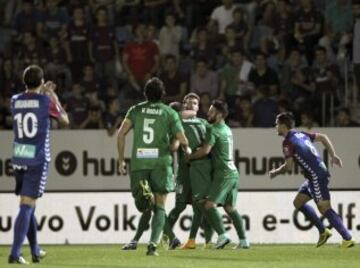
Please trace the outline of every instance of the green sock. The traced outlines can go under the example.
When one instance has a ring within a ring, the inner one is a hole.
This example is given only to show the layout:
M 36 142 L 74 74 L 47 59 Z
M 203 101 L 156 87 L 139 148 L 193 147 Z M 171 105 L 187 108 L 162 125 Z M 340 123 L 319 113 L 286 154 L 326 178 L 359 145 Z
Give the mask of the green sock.
M 151 210 L 146 210 L 148 211 L 143 212 L 139 220 L 138 225 L 135 236 L 134 236 L 133 240 L 138 241 L 139 241 L 144 231 L 148 229 L 149 228 L 149 224 L 151 216 Z
M 202 222 L 204 230 L 204 232 L 205 242 L 208 243 L 211 241 L 213 234 L 213 230 L 210 225 L 208 221 L 207 221 L 205 217 L 203 217 Z
M 222 235 L 223 234 L 226 232 L 223 223 L 223 221 L 217 209 L 213 207 L 206 211 L 207 220 L 208 220 L 211 226 L 216 232 L 218 235 Z
M 178 219 L 182 211 L 185 210 L 186 206 L 186 204 L 184 203 L 176 203 L 174 208 L 171 211 L 167 217 L 164 229 L 164 234 L 168 236 L 171 242 L 175 237 L 175 235 L 173 231 L 173 227 Z
M 200 210 L 197 205 L 193 204 L 193 213 L 192 223 L 190 231 L 189 239 L 195 239 L 199 228 L 201 223 L 202 215 L 202 214 Z
M 243 220 L 241 216 L 238 212 L 239 211 L 235 210 L 228 214 L 232 220 L 235 228 L 238 235 L 239 239 L 246 239 L 244 227 Z
M 166 214 L 165 210 L 163 206 L 155 205 L 153 219 L 152 217 L 151 228 L 151 233 L 150 242 L 155 244 L 156 245 L 157 245 L 160 238 L 161 233 L 164 227 L 165 222 L 166 218 Z

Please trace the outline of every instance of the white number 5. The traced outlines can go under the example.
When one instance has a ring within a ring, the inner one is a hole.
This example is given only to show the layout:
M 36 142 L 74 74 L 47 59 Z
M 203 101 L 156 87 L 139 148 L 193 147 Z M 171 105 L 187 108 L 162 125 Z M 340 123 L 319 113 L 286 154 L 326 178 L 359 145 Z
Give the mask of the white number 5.
M 151 126 L 155 121 L 155 119 L 151 119 L 145 118 L 144 121 L 144 128 L 143 139 L 144 143 L 149 144 L 153 142 L 154 138 L 154 130 Z

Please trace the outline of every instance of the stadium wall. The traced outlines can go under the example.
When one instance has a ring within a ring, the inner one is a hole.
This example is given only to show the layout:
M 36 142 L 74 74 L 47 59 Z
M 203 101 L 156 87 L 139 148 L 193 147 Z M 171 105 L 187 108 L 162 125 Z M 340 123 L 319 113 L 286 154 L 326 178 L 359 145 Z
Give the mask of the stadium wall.
M 52 160 L 47 193 L 38 201 L 37 212 L 40 232 L 39 239 L 44 244 L 121 243 L 128 242 L 134 235 L 139 216 L 129 192 L 129 176 L 119 176 L 116 171 L 116 138 L 107 136 L 106 131 L 64 131 L 54 131 L 52 137 Z M 267 174 L 272 165 L 282 161 L 281 140 L 272 129 L 234 129 L 234 151 L 235 161 L 240 170 L 240 190 L 237 206 L 244 217 L 250 240 L 255 243 L 313 243 L 317 238 L 317 232 L 302 215 L 293 211 L 292 202 L 296 190 L 303 180 L 301 173 L 296 167 L 292 173 L 270 180 Z M 344 161 L 344 168 L 330 168 L 332 175 L 330 186 L 333 190 L 332 194 L 333 206 L 339 213 L 357 241 L 360 241 L 360 181 L 359 177 L 360 161 L 360 129 L 331 128 L 318 130 L 328 134 L 334 143 L 338 153 Z M 12 239 L 12 228 L 17 212 L 18 198 L 11 193 L 14 186 L 11 167 L 12 132 L 8 131 L 1 131 L 0 164 L 0 244 L 10 244 Z M 187 207 L 174 229 L 182 240 L 186 239 L 191 222 L 191 208 Z M 174 205 L 174 194 L 170 194 L 167 211 Z M 340 238 L 336 233 L 329 242 L 340 242 Z M 143 237 L 142 242 L 147 242 L 149 238 L 148 230 Z M 231 235 L 236 242 L 236 233 L 231 229 Z M 229 219 L 225 217 L 226 226 L 230 228 Z M 132 139 L 131 134 L 126 141 L 131 145 Z M 130 157 L 129 145 L 125 156 Z M 323 149 L 319 151 L 325 155 Z M 327 156 L 324 162 L 328 162 Z
M 136 210 L 130 193 L 48 193 L 38 202 L 37 211 L 37 217 L 40 231 L 39 236 L 39 241 L 44 244 L 109 244 L 129 242 L 133 237 L 140 215 Z M 292 206 L 292 201 L 296 192 L 241 192 L 238 196 L 237 206 L 245 221 L 248 236 L 252 243 L 316 243 L 318 236 L 317 230 L 301 215 L 295 212 Z M 360 241 L 360 193 L 351 191 L 343 192 L 336 191 L 332 195 L 334 209 L 339 212 L 346 226 L 351 230 L 355 240 Z M 17 213 L 18 200 L 13 194 L 0 194 L 1 213 L 0 218 L 0 244 L 10 244 L 13 236 L 11 228 Z M 185 241 L 189 233 L 192 212 L 189 205 L 175 225 L 175 232 L 181 240 Z M 234 242 L 237 242 L 236 234 L 227 217 L 225 217 L 225 226 L 230 229 L 230 234 Z M 174 194 L 170 194 L 167 209 L 168 213 L 174 204 Z M 334 235 L 328 242 L 336 243 L 341 241 L 341 237 L 334 231 Z M 146 230 L 140 242 L 146 243 L 149 239 L 150 232 Z M 198 235 L 198 242 L 203 243 L 203 237 Z
M 104 130 L 92 131 L 87 130 L 71 131 L 64 130 L 52 132 L 52 161 L 50 169 L 50 175 L 47 187 L 48 192 L 77 191 L 129 191 L 129 176 L 120 176 L 117 172 L 117 163 L 116 138 L 108 136 Z M 274 129 L 234 129 L 234 160 L 240 171 L 240 190 L 296 190 L 303 179 L 299 168 L 295 167 L 293 173 L 280 176 L 273 180 L 269 179 L 268 172 L 273 166 L 283 161 L 281 145 L 283 139 L 277 136 Z M 343 158 L 344 168 L 329 167 L 332 175 L 330 187 L 334 189 L 341 190 L 360 190 L 360 181 L 359 177 L 360 165 L 360 128 L 327 128 L 318 130 L 327 133 L 335 145 L 338 154 Z M 8 131 L 1 131 L 0 161 L 0 192 L 11 192 L 14 187 L 11 165 L 12 133 Z M 128 135 L 125 155 L 128 161 L 131 153 L 132 135 Z M 324 157 L 326 164 L 330 162 L 323 148 L 319 146 L 319 151 Z

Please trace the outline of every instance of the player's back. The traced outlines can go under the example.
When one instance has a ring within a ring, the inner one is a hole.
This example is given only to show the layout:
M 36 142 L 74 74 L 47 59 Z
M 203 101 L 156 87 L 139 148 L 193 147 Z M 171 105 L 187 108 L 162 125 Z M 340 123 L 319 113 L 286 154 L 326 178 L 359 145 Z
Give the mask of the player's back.
M 45 95 L 34 93 L 23 93 L 12 96 L 11 100 L 11 108 L 13 120 L 14 141 L 13 148 L 13 164 L 18 165 L 35 165 L 43 163 L 45 161 L 50 161 L 50 134 L 49 132 L 50 128 L 49 111 L 51 102 L 49 97 Z
M 202 146 L 205 141 L 208 134 L 208 130 L 209 126 L 206 120 L 201 118 L 195 117 L 192 118 L 182 119 L 182 126 L 183 124 L 185 134 L 189 142 L 189 147 L 194 151 L 201 146 Z M 184 163 L 185 162 L 183 150 L 179 150 L 180 158 L 180 163 Z
M 132 155 L 131 170 L 139 170 L 152 169 L 157 166 L 162 165 L 170 165 L 172 160 L 169 146 L 171 141 L 170 138 L 180 131 L 182 131 L 181 122 L 177 113 L 170 107 L 160 102 L 150 102 L 146 101 L 138 104 L 130 108 L 127 116 L 132 122 L 134 131 L 134 135 Z
M 231 129 L 224 123 L 220 123 L 212 126 L 211 130 L 211 134 L 213 141 L 212 158 L 213 166 L 215 173 L 221 174 L 224 178 L 238 174 L 236 167 L 233 160 L 233 137 Z
M 284 142 L 289 142 L 293 148 L 292 147 L 293 152 L 293 156 L 298 164 L 303 168 L 305 172 L 305 176 L 310 179 L 315 176 L 329 176 L 327 169 L 318 151 L 312 143 L 315 137 L 315 134 L 311 134 L 304 132 L 291 130 L 288 134 Z

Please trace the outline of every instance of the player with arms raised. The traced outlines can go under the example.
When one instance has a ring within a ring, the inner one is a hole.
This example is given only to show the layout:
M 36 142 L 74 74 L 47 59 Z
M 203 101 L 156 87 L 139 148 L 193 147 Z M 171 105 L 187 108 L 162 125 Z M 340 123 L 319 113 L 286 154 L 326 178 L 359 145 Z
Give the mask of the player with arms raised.
M 21 255 L 20 251 L 26 235 L 29 241 L 33 262 L 39 262 L 41 258 L 45 256 L 46 252 L 41 250 L 37 242 L 37 224 L 35 216 L 35 207 L 37 198 L 41 197 L 44 192 L 46 184 L 50 159 L 50 117 L 54 117 L 65 125 L 69 124 L 68 116 L 62 107 L 56 94 L 54 91 L 56 87 L 54 83 L 50 82 L 44 84 L 43 71 L 41 68 L 35 65 L 31 65 L 24 70 L 23 77 L 23 81 L 26 87 L 26 92 L 15 95 L 11 98 L 11 108 L 13 120 L 14 141 L 13 146 L 13 154 L 12 161 L 16 183 L 15 193 L 20 196 L 20 209 L 15 221 L 14 230 L 14 238 L 8 262 L 12 264 L 29 264 Z
M 157 78 L 151 78 L 145 85 L 144 91 L 147 101 L 138 104 L 130 108 L 118 132 L 118 156 L 120 172 L 126 174 L 124 158 L 125 138 L 130 129 L 133 128 L 134 134 L 131 162 L 131 169 L 130 173 L 132 194 L 137 205 L 137 198 L 147 194 L 149 186 L 154 195 L 153 216 L 151 224 L 151 235 L 150 242 L 148 246 L 147 255 L 158 255 L 156 249 L 160 236 L 164 226 L 166 217 L 165 210 L 165 204 L 168 193 L 172 191 L 174 187 L 173 183 L 172 158 L 170 148 L 171 141 L 169 137 L 176 137 L 179 141 L 184 150 L 190 150 L 181 122 L 179 115 L 171 108 L 160 101 L 165 92 L 163 82 Z
M 327 135 L 320 133 L 311 134 L 294 130 L 294 118 L 291 113 L 285 112 L 278 115 L 276 121 L 276 128 L 279 135 L 284 137 L 283 146 L 283 151 L 285 158 L 285 162 L 279 167 L 270 171 L 269 174 L 271 178 L 284 173 L 293 169 L 294 160 L 296 161 L 304 171 L 306 180 L 300 188 L 298 193 L 294 201 L 294 206 L 299 210 L 315 225 L 319 232 L 319 239 L 317 245 L 319 247 L 326 243 L 331 234 L 330 230 L 324 227 L 323 223 L 312 208 L 307 202 L 313 199 L 322 215 L 326 217 L 331 225 L 336 229 L 343 239 L 341 246 L 343 248 L 348 248 L 354 246 L 355 242 L 343 223 L 338 214 L 332 209 L 330 201 L 330 195 L 328 187 L 329 179 L 330 175 L 316 148 L 314 147 L 313 142 L 321 142 L 327 150 L 331 158 L 331 163 L 342 167 L 342 161 L 337 155 L 333 146 Z

